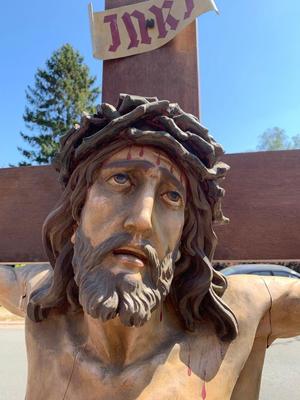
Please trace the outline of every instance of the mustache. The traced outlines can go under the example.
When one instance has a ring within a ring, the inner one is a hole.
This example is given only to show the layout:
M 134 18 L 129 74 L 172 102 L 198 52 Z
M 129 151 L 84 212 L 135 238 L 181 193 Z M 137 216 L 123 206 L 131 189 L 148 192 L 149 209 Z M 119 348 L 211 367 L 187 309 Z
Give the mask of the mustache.
M 79 301 L 85 311 L 94 318 L 99 318 L 105 321 L 114 318 L 119 314 L 121 321 L 128 326 L 140 326 L 150 318 L 151 313 L 166 296 L 169 292 L 173 276 L 174 258 L 175 254 L 168 250 L 168 254 L 160 261 L 156 249 L 147 241 L 134 242 L 132 234 L 124 232 L 119 232 L 111 236 L 96 246 L 92 246 L 91 241 L 85 234 L 80 226 L 75 237 L 74 252 L 72 261 L 75 281 L 79 289 Z M 113 275 L 104 259 L 110 253 L 117 249 L 129 245 L 133 245 L 142 249 L 146 259 L 145 268 L 140 283 L 128 280 L 121 274 Z
M 117 233 L 113 235 L 106 239 L 98 245 L 93 247 L 90 240 L 83 232 L 80 226 L 77 231 L 75 242 L 74 251 L 74 259 L 81 259 L 81 262 L 83 262 L 89 272 L 90 272 L 100 264 L 108 253 L 119 247 L 126 245 L 132 240 L 132 236 L 128 233 Z
M 91 241 L 83 232 L 81 226 L 79 226 L 77 232 L 75 242 L 73 260 L 75 261 L 79 259 L 85 266 L 87 271 L 91 272 L 99 266 L 107 255 L 120 247 L 129 246 L 133 243 L 133 236 L 126 232 L 118 232 L 112 235 L 96 246 L 92 246 Z M 141 240 L 138 244 L 138 246 L 145 254 L 147 258 L 147 264 L 153 272 L 161 264 L 156 250 L 148 240 Z M 154 276 L 153 275 L 154 281 L 157 281 L 158 277 Z M 173 256 L 168 251 L 168 256 L 173 258 Z

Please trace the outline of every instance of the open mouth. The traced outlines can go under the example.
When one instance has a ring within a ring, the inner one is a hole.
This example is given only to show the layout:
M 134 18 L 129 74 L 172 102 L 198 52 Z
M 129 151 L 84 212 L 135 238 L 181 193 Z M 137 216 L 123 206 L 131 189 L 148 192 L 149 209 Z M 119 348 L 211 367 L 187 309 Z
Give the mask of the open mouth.
M 124 247 L 113 250 L 113 254 L 116 256 L 121 260 L 127 264 L 132 264 L 137 267 L 144 267 L 144 266 L 147 262 L 147 257 L 145 253 L 142 250 L 133 248 L 125 247 Z

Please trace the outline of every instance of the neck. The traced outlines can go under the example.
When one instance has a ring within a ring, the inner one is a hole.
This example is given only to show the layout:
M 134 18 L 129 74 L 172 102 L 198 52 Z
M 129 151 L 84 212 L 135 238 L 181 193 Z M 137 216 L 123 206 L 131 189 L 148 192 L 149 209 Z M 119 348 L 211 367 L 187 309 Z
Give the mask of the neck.
M 91 348 L 104 363 L 119 366 L 127 366 L 140 359 L 146 358 L 155 352 L 160 346 L 169 342 L 173 342 L 182 332 L 182 328 L 173 311 L 168 306 L 164 305 L 162 309 L 163 317 L 161 321 L 161 310 L 155 310 L 152 314 L 151 319 L 141 327 L 127 327 L 123 325 L 118 317 L 106 322 L 91 318 L 91 317 L 85 314 L 85 320 L 87 325 L 89 338 L 88 343 Z

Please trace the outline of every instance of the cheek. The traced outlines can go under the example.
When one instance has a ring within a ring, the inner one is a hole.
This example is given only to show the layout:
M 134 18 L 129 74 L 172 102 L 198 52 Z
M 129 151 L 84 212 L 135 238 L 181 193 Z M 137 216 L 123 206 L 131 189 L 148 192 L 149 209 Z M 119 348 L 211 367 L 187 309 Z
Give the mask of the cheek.
M 106 195 L 104 191 L 99 192 L 93 186 L 89 192 L 81 216 L 81 225 L 83 230 L 87 237 L 89 237 L 93 245 L 97 244 L 111 234 L 119 220 L 116 216 L 117 215 L 116 210 L 117 205 L 115 201 L 112 200 L 111 196 Z
M 164 212 L 159 215 L 157 221 L 159 225 L 160 237 L 161 243 L 163 243 L 165 248 L 165 252 L 169 248 L 171 251 L 174 250 L 181 238 L 184 224 L 184 211 L 180 212 Z

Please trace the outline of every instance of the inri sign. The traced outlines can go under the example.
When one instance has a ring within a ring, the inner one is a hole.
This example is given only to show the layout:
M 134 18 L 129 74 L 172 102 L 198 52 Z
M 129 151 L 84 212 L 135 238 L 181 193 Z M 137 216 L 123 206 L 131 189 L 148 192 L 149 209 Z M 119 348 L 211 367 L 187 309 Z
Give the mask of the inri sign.
M 91 3 L 89 7 L 93 46 L 93 51 L 94 57 L 105 60 L 119 58 L 137 54 L 153 50 L 162 46 L 172 39 L 184 28 L 201 14 L 208 11 L 213 10 L 217 11 L 217 8 L 213 0 L 150 0 L 145 2 L 113 9 L 102 12 L 94 12 Z

